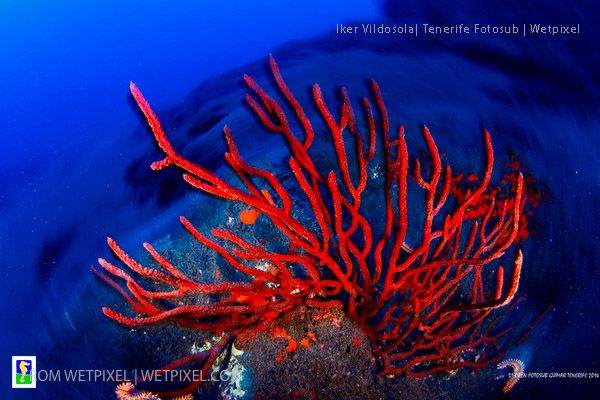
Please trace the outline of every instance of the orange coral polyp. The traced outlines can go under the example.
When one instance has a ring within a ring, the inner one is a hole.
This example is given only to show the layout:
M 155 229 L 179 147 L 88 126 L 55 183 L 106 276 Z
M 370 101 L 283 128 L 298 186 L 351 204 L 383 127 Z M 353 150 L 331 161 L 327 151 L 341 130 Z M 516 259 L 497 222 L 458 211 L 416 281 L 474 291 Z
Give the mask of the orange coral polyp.
M 240 214 L 240 221 L 245 224 L 254 224 L 256 220 L 260 215 L 261 214 L 260 210 L 259 210 L 255 208 L 252 208 L 247 210 L 243 210 Z

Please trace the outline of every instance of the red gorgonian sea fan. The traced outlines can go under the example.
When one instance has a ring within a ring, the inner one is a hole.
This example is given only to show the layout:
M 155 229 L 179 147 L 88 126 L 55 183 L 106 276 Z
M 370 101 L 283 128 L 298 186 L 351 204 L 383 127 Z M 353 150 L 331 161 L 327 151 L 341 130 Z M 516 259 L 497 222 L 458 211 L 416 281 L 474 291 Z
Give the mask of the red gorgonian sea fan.
M 184 181 L 204 192 L 250 206 L 261 219 L 266 217 L 286 242 L 286 251 L 275 251 L 267 240 L 215 228 L 207 238 L 183 216 L 180 220 L 195 239 L 223 257 L 231 267 L 248 276 L 246 282 L 200 283 L 190 279 L 148 243 L 143 245 L 157 264 L 152 268 L 137 263 L 110 238 L 107 243 L 121 261 L 141 279 L 101 258 L 98 263 L 109 273 L 124 280 L 129 293 L 106 274 L 91 268 L 104 280 L 117 289 L 131 305 L 138 316 L 126 316 L 105 306 L 103 313 L 124 325 L 141 326 L 172 320 L 187 328 L 227 333 L 208 351 L 189 356 L 163 368 L 165 371 L 193 363 L 193 367 L 207 372 L 226 344 L 251 325 L 271 320 L 294 308 L 305 306 L 320 308 L 339 307 L 369 338 L 383 374 L 404 374 L 418 378 L 440 371 L 466 367 L 477 369 L 496 363 L 506 352 L 502 338 L 511 328 L 499 329 L 502 314 L 515 303 L 523 262 L 522 251 L 513 248 L 525 206 L 523 175 L 518 174 L 511 197 L 495 198 L 489 195 L 494 153 L 488 131 L 484 133 L 486 163 L 483 178 L 458 199 L 450 190 L 454 178 L 450 166 L 443 166 L 434 140 L 426 126 L 422 132 L 431 163 L 422 166 L 418 159 L 410 169 L 403 127 L 393 136 L 378 83 L 372 82 L 374 106 L 365 97 L 363 104 L 366 120 L 363 126 L 355 115 L 345 88 L 341 89 L 342 104 L 339 119 L 326 104 L 319 86 L 313 85 L 313 98 L 332 138 L 337 160 L 334 171 L 321 172 L 308 151 L 317 137 L 305 111 L 287 87 L 273 58 L 269 61 L 276 82 L 302 128 L 302 138 L 295 134 L 284 109 L 249 76 L 243 77 L 253 92 L 246 100 L 269 131 L 284 135 L 290 150 L 289 168 L 304 199 L 294 198 L 274 173 L 251 166 L 241 158 L 230 129 L 224 128 L 229 150 L 225 157 L 246 188 L 237 187 L 180 155 L 173 147 L 149 105 L 133 82 L 130 90 L 147 119 L 165 158 L 152 164 L 154 171 L 173 165 L 184 171 Z M 409 215 L 409 188 L 422 191 L 422 215 Z M 203 305 L 180 305 L 190 295 L 217 295 L 218 300 Z M 172 289 L 151 291 L 142 286 L 144 277 L 168 287 Z M 407 243 L 407 233 L 422 229 L 418 243 Z M 193 391 L 200 382 L 195 382 L 183 389 L 166 394 L 172 396 Z M 375 175 L 372 161 L 379 158 L 384 166 Z M 508 251 L 507 273 L 498 261 Z M 366 209 L 381 206 L 376 219 Z M 477 208 L 479 217 L 464 218 L 468 212 Z M 176 299 L 166 310 L 162 299 Z M 310 224 L 305 223 L 307 212 L 315 220 Z M 308 205 L 299 211 L 299 204 Z

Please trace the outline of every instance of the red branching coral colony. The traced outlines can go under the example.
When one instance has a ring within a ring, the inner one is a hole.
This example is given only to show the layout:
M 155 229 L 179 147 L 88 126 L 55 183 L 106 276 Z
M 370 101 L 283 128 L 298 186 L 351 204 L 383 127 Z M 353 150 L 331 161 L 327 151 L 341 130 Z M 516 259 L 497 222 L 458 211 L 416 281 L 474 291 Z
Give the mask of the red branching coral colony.
M 127 326 L 143 326 L 171 320 L 189 328 L 227 333 L 210 350 L 187 357 L 163 368 L 164 372 L 194 362 L 194 367 L 207 372 L 227 343 L 254 324 L 267 321 L 300 306 L 322 308 L 339 307 L 369 338 L 383 374 L 405 374 L 419 379 L 435 372 L 467 367 L 477 370 L 495 363 L 505 355 L 499 340 L 512 328 L 497 331 L 503 313 L 515 304 L 523 261 L 521 250 L 510 249 L 510 279 L 498 261 L 516 241 L 526 201 L 522 173 L 514 181 L 512 197 L 489 196 L 494 154 L 489 133 L 483 133 L 487 162 L 480 184 L 455 197 L 451 186 L 455 179 L 449 166 L 443 166 L 434 140 L 426 126 L 422 132 L 431 162 L 425 169 L 417 159 L 409 175 L 409 161 L 403 126 L 392 139 L 387 112 L 377 82 L 371 84 L 379 119 L 374 116 L 370 101 L 363 99 L 367 134 L 362 133 L 345 89 L 340 89 L 343 101 L 339 120 L 334 117 L 317 84 L 313 86 L 314 99 L 332 137 L 337 157 L 337 170 L 322 175 L 308 152 L 316 136 L 308 116 L 285 83 L 273 58 L 269 61 L 278 86 L 302 126 L 303 142 L 294 132 L 282 107 L 249 76 L 243 77 L 255 94 L 247 96 L 247 101 L 267 129 L 285 136 L 291 153 L 289 168 L 304 195 L 316 222 L 310 228 L 299 220 L 298 203 L 272 172 L 253 167 L 241 158 L 230 130 L 223 128 L 230 152 L 224 156 L 245 185 L 246 191 L 233 185 L 176 152 L 146 100 L 132 82 L 131 92 L 145 115 L 165 158 L 152 164 L 154 171 L 173 165 L 183 170 L 185 181 L 204 192 L 241 203 L 267 217 L 287 241 L 288 252 L 271 251 L 267 242 L 242 237 L 227 230 L 213 229 L 209 238 L 182 216 L 180 221 L 199 242 L 216 252 L 234 268 L 250 277 L 246 282 L 199 283 L 189 278 L 146 242 L 144 247 L 163 270 L 141 266 L 109 238 L 107 243 L 121 261 L 135 273 L 170 286 L 171 290 L 148 291 L 133 276 L 103 259 L 98 262 L 109 273 L 125 280 L 129 294 L 106 274 L 93 270 L 122 294 L 140 316 L 130 317 L 105 307 L 104 314 Z M 370 177 L 369 165 L 380 152 L 384 162 L 380 204 L 385 204 L 376 230 L 363 211 L 367 204 L 363 202 Z M 424 191 L 424 212 L 417 227 L 423 231 L 418 243 L 406 243 L 409 230 L 408 189 L 410 180 Z M 154 299 L 176 299 L 191 295 L 220 294 L 219 300 L 200 305 L 184 305 L 161 310 Z M 186 388 L 166 394 L 173 396 L 193 391 L 200 382 L 195 382 Z M 349 140 L 356 151 L 355 159 L 347 154 Z

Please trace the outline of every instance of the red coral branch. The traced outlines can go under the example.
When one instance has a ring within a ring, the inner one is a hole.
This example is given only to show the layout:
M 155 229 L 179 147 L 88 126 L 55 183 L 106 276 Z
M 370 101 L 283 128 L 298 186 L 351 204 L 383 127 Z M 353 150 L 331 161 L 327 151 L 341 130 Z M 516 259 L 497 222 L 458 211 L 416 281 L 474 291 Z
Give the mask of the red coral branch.
M 212 229 L 212 238 L 207 237 L 182 216 L 181 221 L 194 238 L 223 257 L 233 268 L 250 277 L 250 282 L 208 284 L 193 281 L 147 243 L 143 245 L 163 271 L 139 265 L 109 238 L 107 243 L 120 260 L 136 274 L 172 288 L 155 291 L 145 290 L 134 276 L 100 258 L 100 265 L 112 275 L 124 280 L 131 296 L 108 276 L 93 269 L 104 280 L 116 288 L 141 316 L 130 317 L 104 307 L 104 314 L 125 325 L 141 326 L 171 320 L 190 328 L 237 332 L 260 320 L 269 319 L 290 308 L 305 305 L 317 307 L 343 306 L 346 313 L 372 340 L 375 354 L 380 357 L 383 373 L 401 374 L 422 377 L 438 371 L 467 367 L 478 369 L 494 363 L 503 355 L 499 341 L 510 329 L 496 332 L 501 317 L 495 312 L 511 303 L 518 291 L 523 259 L 521 251 L 517 251 L 509 284 L 504 282 L 505 271 L 497 262 L 515 243 L 524 211 L 525 191 L 522 173 L 516 178 L 513 197 L 497 197 L 490 186 L 494 158 L 490 135 L 484 132 L 486 162 L 484 175 L 478 187 L 461 192 L 454 186 L 464 175 L 454 176 L 449 166 L 444 166 L 432 135 L 425 126 L 422 133 L 431 159 L 426 171 L 417 158 L 411 177 L 403 126 L 394 138 L 390 137 L 390 124 L 380 89 L 374 81 L 372 87 L 380 122 L 376 121 L 370 102 L 364 98 L 367 133 L 361 132 L 346 90 L 342 89 L 343 102 L 339 119 L 332 114 L 318 85 L 313 86 L 314 99 L 333 141 L 339 170 L 321 173 L 309 153 L 316 136 L 307 114 L 286 85 L 272 56 L 271 69 L 280 90 L 302 125 L 304 142 L 296 136 L 282 107 L 249 76 L 243 77 L 255 94 L 246 96 L 249 104 L 269 131 L 284 135 L 290 150 L 289 169 L 304 194 L 319 230 L 307 226 L 298 219 L 300 199 L 294 199 L 272 172 L 249 165 L 240 155 L 230 130 L 224 127 L 229 150 L 225 157 L 247 190 L 236 187 L 206 169 L 182 157 L 171 144 L 152 109 L 133 82 L 130 90 L 145 115 L 165 158 L 151 165 L 157 171 L 172 164 L 184 171 L 184 180 L 202 191 L 249 206 L 266 216 L 288 242 L 288 254 L 273 251 L 267 242 L 259 246 L 229 231 Z M 408 196 L 412 179 L 424 192 L 424 211 L 421 222 L 410 226 Z M 191 295 L 219 294 L 219 300 L 205 305 L 184 305 L 163 309 L 152 299 L 176 299 Z M 383 192 L 381 220 L 367 219 L 366 207 L 378 206 L 372 198 L 365 204 L 365 193 Z M 375 177 L 372 162 L 376 159 L 378 142 L 382 149 L 383 183 Z M 422 226 L 421 240 L 408 246 L 405 242 L 409 232 L 413 232 Z M 214 353 L 203 356 L 207 366 Z M 348 146 L 356 150 L 355 156 L 349 155 Z

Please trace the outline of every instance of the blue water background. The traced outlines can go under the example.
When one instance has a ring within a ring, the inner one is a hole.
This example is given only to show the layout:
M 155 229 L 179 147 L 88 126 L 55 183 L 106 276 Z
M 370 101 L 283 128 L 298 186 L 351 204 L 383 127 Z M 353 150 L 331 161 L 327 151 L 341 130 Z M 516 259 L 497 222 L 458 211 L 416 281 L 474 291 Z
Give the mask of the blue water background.
M 178 216 L 186 211 L 185 188 L 149 172 L 148 164 L 159 156 L 128 93 L 129 80 L 135 80 L 171 132 L 182 133 L 201 110 L 218 111 L 218 123 L 209 122 L 195 137 L 189 137 L 188 153 L 209 167 L 220 168 L 223 152 L 222 125 L 231 121 L 241 147 L 250 158 L 260 152 L 243 118 L 256 122 L 242 102 L 246 88 L 240 84 L 241 73 L 250 73 L 269 86 L 265 55 L 274 53 L 286 78 L 305 103 L 310 101 L 307 87 L 318 81 L 333 103 L 336 88 L 345 83 L 353 97 L 368 96 L 367 79 L 377 79 L 395 124 L 403 123 L 413 135 L 425 123 L 431 128 L 440 148 L 455 149 L 448 157 L 453 163 L 479 165 L 482 127 L 490 130 L 498 159 L 515 152 L 553 199 L 539 208 L 536 223 L 538 235 L 527 243 L 525 285 L 528 295 L 527 321 L 535 319 L 549 303 L 553 307 L 532 334 L 527 352 L 529 369 L 542 372 L 600 372 L 599 267 L 598 209 L 600 200 L 599 75 L 598 14 L 584 3 L 563 8 L 557 4 L 490 7 L 443 8 L 422 2 L 306 2 L 290 7 L 274 1 L 252 6 L 242 1 L 210 6 L 192 1 L 169 7 L 158 1 L 133 5 L 112 1 L 92 5 L 75 2 L 3 4 L 0 8 L 0 103 L 2 154 L 0 158 L 0 247 L 3 309 L 0 330 L 3 340 L 0 368 L 3 398 L 110 398 L 111 384 L 41 383 L 36 393 L 9 389 L 10 355 L 38 355 L 38 363 L 54 369 L 117 369 L 123 349 L 111 341 L 110 323 L 100 312 L 106 293 L 89 271 L 89 266 L 109 254 L 105 239 L 110 234 L 126 249 L 137 249 L 143 241 L 154 241 L 178 228 Z M 351 22 L 395 25 L 427 23 L 449 25 L 463 23 L 581 25 L 579 36 L 442 36 L 336 35 L 336 24 Z M 521 381 L 512 393 L 515 398 L 527 398 L 534 394 L 553 399 L 566 391 L 590 399 L 599 380 L 529 380 Z M 282 154 L 284 147 L 271 147 L 273 154 Z

